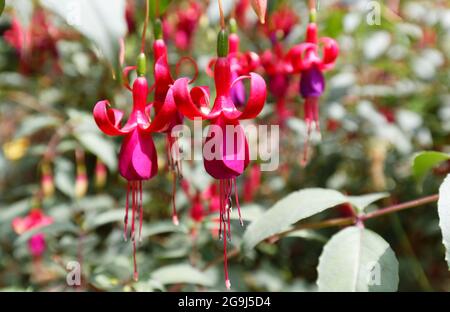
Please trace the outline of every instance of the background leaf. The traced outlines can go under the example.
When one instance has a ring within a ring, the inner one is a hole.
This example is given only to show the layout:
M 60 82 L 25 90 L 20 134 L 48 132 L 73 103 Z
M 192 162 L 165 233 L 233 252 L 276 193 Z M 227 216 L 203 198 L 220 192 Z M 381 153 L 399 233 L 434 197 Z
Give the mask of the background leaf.
M 444 181 L 441 185 L 439 189 L 438 211 L 439 217 L 439 224 L 442 234 L 443 239 L 443 243 L 446 249 L 445 258 L 447 262 L 450 270 L 450 175 L 447 175 Z
M 151 278 L 160 282 L 165 285 L 170 284 L 186 283 L 199 285 L 206 286 L 211 286 L 215 284 L 216 280 L 213 275 L 205 272 L 202 272 L 188 264 L 178 264 L 176 265 L 171 265 L 163 267 L 157 270 L 152 273 Z
M 419 180 L 424 177 L 426 173 L 438 164 L 446 160 L 450 160 L 450 155 L 445 153 L 433 151 L 426 151 L 418 153 L 414 158 L 413 163 L 413 173 L 415 178 Z
M 298 191 L 290 194 L 286 197 L 277 202 L 274 206 L 265 212 L 253 222 L 249 226 L 244 234 L 243 240 L 244 248 L 251 249 L 262 240 L 289 228 L 289 226 L 303 219 L 314 215 L 327 209 L 346 202 L 347 198 L 337 191 L 317 188 L 311 188 Z
M 118 62 L 119 40 L 125 36 L 127 28 L 125 18 L 125 0 L 103 1 L 105 0 L 82 0 L 72 1 L 50 0 L 43 0 L 42 4 L 62 17 L 68 23 L 88 38 L 99 48 L 102 53 L 115 68 Z
M 325 246 L 319 260 L 318 271 L 318 279 L 317 283 L 320 291 L 354 291 L 358 292 L 367 291 L 396 291 L 398 286 L 399 279 L 398 272 L 398 262 L 394 253 L 387 242 L 377 234 L 369 230 L 354 226 L 344 229 L 333 236 Z

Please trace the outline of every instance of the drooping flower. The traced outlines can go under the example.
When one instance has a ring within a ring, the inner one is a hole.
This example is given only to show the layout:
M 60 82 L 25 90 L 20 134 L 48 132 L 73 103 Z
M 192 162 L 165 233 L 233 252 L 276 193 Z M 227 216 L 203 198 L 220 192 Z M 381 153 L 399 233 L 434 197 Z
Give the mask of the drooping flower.
M 312 22 L 307 27 L 306 38 L 305 42 L 294 46 L 289 52 L 286 59 L 290 66 L 290 73 L 301 73 L 299 90 L 300 94 L 304 99 L 304 116 L 307 128 L 307 136 L 305 144 L 304 155 L 303 161 L 306 163 L 307 153 L 307 148 L 310 134 L 313 129 L 320 132 L 319 119 L 319 99 L 325 89 L 325 81 L 323 72 L 333 68 L 339 53 L 339 47 L 337 43 L 334 39 L 326 37 L 318 38 L 316 23 Z M 320 48 L 319 44 L 322 44 L 322 53 L 319 54 Z
M 228 38 L 229 50 L 228 55 L 231 71 L 231 80 L 233 81 L 240 76 L 248 75 L 259 67 L 260 63 L 260 59 L 258 54 L 252 51 L 240 52 L 239 45 L 240 47 L 240 39 L 237 33 L 237 24 L 234 19 L 230 19 L 230 26 L 231 32 Z M 238 107 L 244 105 L 246 100 L 245 87 L 242 81 L 237 81 L 231 89 L 231 96 L 234 104 Z M 212 59 L 209 64 L 207 70 L 208 74 L 213 77 L 214 73 L 211 69 L 214 65 L 217 59 Z
M 161 109 L 166 101 L 173 102 L 172 93 L 170 89 L 174 81 L 170 72 L 170 68 L 168 62 L 167 48 L 162 36 L 161 21 L 156 19 L 154 32 L 156 39 L 153 44 L 153 51 L 155 63 L 154 66 L 154 78 L 155 82 L 154 95 L 154 104 L 155 112 L 158 113 Z M 175 126 L 183 124 L 183 116 L 178 112 L 174 112 L 171 119 L 166 128 L 161 130 L 166 134 L 168 161 L 169 167 L 173 173 L 172 206 L 172 220 L 175 225 L 179 225 L 175 202 L 175 198 L 177 178 L 182 176 L 181 149 L 176 139 Z M 196 63 L 191 59 L 186 57 L 181 59 L 177 65 L 177 67 L 185 60 L 191 61 L 195 68 L 196 73 L 192 81 L 195 80 L 197 73 Z
M 250 0 L 238 0 L 236 1 L 235 10 L 235 17 L 239 25 L 243 28 L 247 28 L 248 24 L 247 17 L 247 11 L 250 6 Z
M 174 24 L 169 23 L 168 21 L 164 23 L 165 28 L 164 32 L 168 34 L 173 40 L 176 47 L 181 50 L 189 50 L 192 44 L 193 37 L 198 26 L 199 21 L 202 14 L 202 5 L 197 1 L 189 0 L 186 6 L 181 7 L 175 11 L 175 20 Z
M 44 197 L 49 197 L 53 196 L 55 189 L 54 185 L 54 181 L 52 169 L 49 162 L 45 160 L 44 161 L 41 166 L 41 189 Z
M 183 115 L 190 119 L 200 118 L 206 120 L 210 120 L 211 124 L 207 138 L 204 143 L 203 154 L 205 169 L 211 176 L 219 181 L 220 207 L 220 226 L 219 233 L 224 242 L 224 260 L 225 282 L 227 289 L 231 286 L 228 275 L 226 249 L 227 240 L 231 239 L 230 214 L 233 189 L 235 194 L 236 204 L 240 216 L 236 184 L 236 177 L 240 176 L 248 165 L 250 160 L 248 142 L 239 120 L 255 118 L 261 111 L 264 105 L 266 97 L 266 87 L 264 79 L 257 74 L 251 73 L 247 76 L 241 76 L 232 81 L 231 65 L 228 57 L 228 36 L 223 28 L 218 35 L 218 57 L 214 67 L 214 75 L 216 94 L 213 107 L 209 108 L 209 91 L 207 87 L 195 87 L 188 91 L 188 78 L 181 78 L 175 81 L 173 88 L 173 93 L 176 104 Z M 250 79 L 250 91 L 248 101 L 242 110 L 238 110 L 232 99 L 231 92 L 233 85 L 244 79 Z
M 261 63 L 268 77 L 268 86 L 270 94 L 275 98 L 276 104 L 275 108 L 277 113 L 278 123 L 282 126 L 284 126 L 286 119 L 294 114 L 287 107 L 292 81 L 292 76 L 289 72 L 289 65 L 285 60 L 285 53 L 280 42 L 276 38 L 272 40 L 272 49 L 264 51 L 260 58 L 261 59 Z
M 84 196 L 87 192 L 88 188 L 88 179 L 86 171 L 85 160 L 84 151 L 81 149 L 77 149 L 75 155 L 76 153 L 76 169 L 75 190 L 75 197 L 80 198 Z
M 268 19 L 268 23 L 266 23 L 264 28 L 266 35 L 270 38 L 275 38 L 278 40 L 286 38 L 290 34 L 293 27 L 298 23 L 299 19 L 298 15 L 296 15 L 293 9 L 285 5 L 283 5 L 274 12 L 270 14 L 270 18 Z
M 25 27 L 16 16 L 12 17 L 11 28 L 4 32 L 4 40 L 15 49 L 18 55 L 20 64 L 20 71 L 24 74 L 29 74 L 42 68 L 49 60 L 53 61 L 53 67 L 55 71 L 60 72 L 60 67 L 58 61 L 59 54 L 57 47 L 57 41 L 62 34 L 53 25 L 48 19 L 46 12 L 41 8 L 34 10 L 29 26 Z
M 172 96 L 167 96 L 163 106 L 155 114 L 152 121 L 150 114 L 153 103 L 147 104 L 147 99 L 149 92 L 148 82 L 145 76 L 145 55 L 140 53 L 137 66 L 128 67 L 123 70 L 125 78 L 130 70 L 137 69 L 138 75 L 133 84 L 132 88 L 128 86 L 133 95 L 133 105 L 131 113 L 126 123 L 122 127 L 121 123 L 124 112 L 112 108 L 107 100 L 98 101 L 93 110 L 94 119 L 100 129 L 107 135 L 124 137 L 119 155 L 119 171 L 122 177 L 128 181 L 127 187 L 126 208 L 124 223 L 124 238 L 127 239 L 128 229 L 128 214 L 131 194 L 131 205 L 132 209 L 130 237 L 133 243 L 134 265 L 134 278 L 138 278 L 135 256 L 136 252 L 135 235 L 135 218 L 139 213 L 139 239 L 141 237 L 143 214 L 142 189 L 142 182 L 155 176 L 158 170 L 156 149 L 152 138 L 151 133 L 165 131 L 177 110 Z
M 53 223 L 53 218 L 45 215 L 40 208 L 35 208 L 30 211 L 28 215 L 24 217 L 16 217 L 12 222 L 12 226 L 14 231 L 19 235 L 23 234 L 31 230 L 36 229 L 47 226 Z M 45 240 L 45 235 L 42 233 L 36 233 L 29 239 L 28 244 L 29 250 L 32 256 L 38 258 L 42 255 L 45 250 L 46 243 Z
M 107 169 L 104 163 L 99 159 L 97 159 L 95 169 L 95 187 L 98 189 L 100 189 L 104 187 L 106 183 L 107 177 Z

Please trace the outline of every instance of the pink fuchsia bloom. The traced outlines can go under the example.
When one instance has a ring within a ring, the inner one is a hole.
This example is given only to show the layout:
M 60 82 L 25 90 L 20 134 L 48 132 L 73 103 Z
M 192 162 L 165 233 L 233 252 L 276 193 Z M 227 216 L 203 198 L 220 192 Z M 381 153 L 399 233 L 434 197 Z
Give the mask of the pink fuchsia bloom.
M 326 37 L 318 38 L 316 23 L 310 23 L 307 28 L 306 41 L 293 47 L 289 52 L 287 56 L 287 61 L 291 66 L 290 71 L 293 73 L 301 73 L 299 91 L 305 102 L 304 109 L 305 120 L 307 127 L 307 137 L 305 147 L 304 162 L 306 162 L 307 152 L 307 146 L 310 134 L 313 128 L 320 133 L 319 118 L 319 98 L 323 93 L 325 89 L 325 81 L 323 72 L 333 68 L 339 53 L 339 47 L 337 43 L 334 39 Z M 319 53 L 320 48 L 319 44 L 323 44 L 321 56 Z
M 31 230 L 47 226 L 53 223 L 53 218 L 48 216 L 44 215 L 41 209 L 34 209 L 25 217 L 16 217 L 12 222 L 12 226 L 14 231 L 19 235 Z M 46 243 L 45 242 L 45 235 L 42 233 L 37 233 L 31 237 L 28 243 L 29 250 L 33 257 L 38 258 L 42 255 L 45 250 Z
M 53 172 L 51 166 L 49 162 L 45 160 L 42 164 L 41 169 L 41 189 L 44 197 L 49 197 L 53 196 L 55 189 L 54 185 Z
M 264 105 L 266 97 L 266 87 L 264 79 L 257 74 L 251 73 L 247 76 L 240 76 L 233 81 L 230 61 L 228 57 L 228 39 L 226 33 L 223 29 L 219 34 L 218 43 L 218 58 L 214 67 L 214 75 L 216 94 L 213 107 L 209 107 L 210 98 L 208 87 L 195 87 L 188 91 L 188 78 L 181 78 L 175 81 L 173 88 L 174 99 L 179 109 L 183 115 L 190 119 L 200 118 L 204 120 L 211 120 L 211 126 L 203 147 L 214 146 L 215 151 L 213 157 L 204 154 L 204 167 L 209 174 L 219 181 L 220 211 L 220 227 L 219 232 L 224 242 L 224 267 L 226 283 L 226 288 L 231 287 L 228 275 L 226 251 L 227 240 L 231 239 L 230 225 L 231 195 L 234 190 L 239 216 L 240 214 L 236 184 L 236 177 L 241 175 L 249 163 L 249 152 L 247 139 L 239 121 L 245 119 L 255 118 L 261 111 Z M 242 111 L 238 110 L 231 96 L 231 90 L 234 84 L 243 79 L 250 79 L 250 92 L 248 101 Z
M 247 11 L 250 6 L 250 0 L 238 0 L 235 2 L 237 2 L 235 6 L 235 16 L 236 20 L 238 23 L 242 28 L 246 28 L 248 26 L 247 15 Z
M 135 221 L 137 210 L 139 214 L 139 238 L 141 238 L 143 215 L 142 190 L 142 182 L 155 176 L 158 170 L 156 149 L 152 138 L 151 133 L 164 131 L 172 121 L 173 116 L 176 112 L 176 107 L 172 96 L 167 96 L 164 104 L 155 115 L 151 121 L 150 113 L 153 103 L 147 104 L 147 99 L 149 92 L 147 80 L 138 67 L 138 76 L 135 80 L 131 89 L 133 96 L 133 105 L 132 112 L 124 126 L 120 125 L 124 114 L 122 111 L 111 108 L 110 103 L 106 100 L 98 101 L 93 110 L 94 119 L 100 129 L 106 134 L 112 136 L 124 136 L 119 155 L 119 172 L 128 182 L 127 186 L 126 209 L 124 223 L 124 238 L 127 239 L 128 214 L 131 194 L 132 217 L 130 235 L 133 243 L 134 265 L 134 270 L 135 280 L 138 277 L 135 256 L 136 251 L 135 238 Z M 137 69 L 134 66 L 125 68 L 124 73 L 125 77 L 130 70 Z M 141 54 L 139 58 L 139 62 L 145 62 L 145 55 Z
M 275 39 L 277 40 L 286 38 L 290 33 L 292 29 L 299 21 L 299 17 L 295 13 L 292 8 L 286 6 L 282 6 L 270 15 L 270 17 L 264 28 L 266 35 L 273 40 Z
M 276 103 L 276 110 L 279 124 L 283 127 L 287 118 L 293 115 L 292 111 L 286 107 L 288 101 L 289 93 L 292 82 L 292 76 L 289 72 L 290 66 L 285 59 L 285 53 L 280 42 L 274 40 L 272 50 L 266 50 L 260 57 L 263 68 L 268 76 L 269 84 L 269 91 L 275 99 Z
M 240 39 L 236 31 L 237 26 L 235 20 L 231 18 L 230 22 L 231 28 L 231 33 L 228 38 L 229 49 L 228 58 L 230 62 L 231 72 L 231 80 L 234 81 L 240 76 L 245 76 L 256 70 L 260 65 L 260 60 L 259 55 L 252 51 L 240 52 L 239 48 L 240 44 Z M 240 107 L 244 105 L 246 101 L 246 96 L 245 87 L 242 81 L 237 81 L 231 89 L 231 95 L 233 103 L 238 107 Z M 212 77 L 215 75 L 212 69 L 217 59 L 212 59 L 209 64 L 206 72 Z
M 161 109 L 166 101 L 166 99 L 173 103 L 173 97 L 172 92 L 169 91 L 174 81 L 170 72 L 170 68 L 168 63 L 167 48 L 162 36 L 161 23 L 158 19 L 155 23 L 155 37 L 156 39 L 153 44 L 153 51 L 155 63 L 154 68 L 155 89 L 154 90 L 154 102 L 155 112 L 158 113 Z M 181 149 L 178 145 L 173 128 L 183 123 L 183 117 L 179 112 L 175 112 L 172 117 L 172 119 L 167 128 L 162 130 L 166 135 L 169 168 L 173 171 L 172 205 L 172 220 L 175 225 L 179 224 L 175 203 L 175 198 L 177 178 L 182 176 Z M 195 63 L 192 59 L 185 57 L 178 62 L 177 69 L 184 60 L 189 60 L 194 65 L 195 75 L 191 82 L 194 81 L 197 75 L 197 67 Z
M 43 9 L 39 8 L 34 11 L 28 28 L 24 27 L 16 16 L 13 16 L 11 28 L 4 33 L 4 40 L 15 49 L 19 57 L 20 65 L 20 71 L 24 74 L 29 74 L 42 68 L 48 60 L 54 61 L 54 69 L 59 72 L 60 68 L 57 62 L 59 55 L 56 43 L 60 34 L 58 30 L 48 21 L 47 14 Z
M 167 23 L 169 22 L 164 23 L 165 28 L 164 33 L 172 37 L 172 41 L 173 40 L 176 47 L 181 50 L 189 50 L 192 44 L 195 32 L 197 29 L 200 18 L 202 14 L 202 5 L 197 1 L 189 0 L 186 6 L 183 6 L 176 11 L 175 16 L 175 23 L 173 24 Z

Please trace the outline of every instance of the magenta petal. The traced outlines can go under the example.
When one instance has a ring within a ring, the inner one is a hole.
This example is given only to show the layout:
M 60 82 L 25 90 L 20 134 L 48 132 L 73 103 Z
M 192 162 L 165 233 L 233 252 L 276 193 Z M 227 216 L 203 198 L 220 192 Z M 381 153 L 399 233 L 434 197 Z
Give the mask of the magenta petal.
M 204 165 L 207 172 L 216 179 L 227 179 L 234 178 L 242 174 L 249 162 L 249 154 L 248 143 L 241 125 L 237 121 L 233 124 L 226 123 L 224 120 L 218 120 L 211 126 L 222 131 L 216 132 L 212 127 L 205 142 L 204 157 Z M 206 155 L 210 150 L 210 145 L 214 144 L 215 149 L 213 155 Z M 231 127 L 227 133 L 227 125 Z M 222 137 L 216 138 L 217 135 L 222 135 Z
M 30 238 L 28 242 L 28 246 L 30 251 L 33 256 L 38 257 L 42 255 L 44 253 L 46 245 L 45 238 L 43 233 L 37 233 Z
M 156 174 L 158 169 L 157 164 L 157 155 L 154 143 L 152 137 L 144 132 L 136 128 L 136 129 L 129 133 L 125 138 L 122 145 L 119 156 L 119 171 L 122 176 L 129 181 L 138 180 L 146 180 L 151 178 Z

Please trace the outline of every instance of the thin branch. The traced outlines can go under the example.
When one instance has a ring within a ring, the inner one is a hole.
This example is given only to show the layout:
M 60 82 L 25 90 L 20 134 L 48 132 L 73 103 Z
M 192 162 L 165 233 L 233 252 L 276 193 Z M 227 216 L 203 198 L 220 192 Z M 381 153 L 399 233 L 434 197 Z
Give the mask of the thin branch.
M 439 196 L 438 194 L 434 194 L 426 197 L 414 200 L 399 204 L 390 206 L 382 209 L 377 210 L 373 212 L 365 214 L 361 216 L 360 215 L 360 220 L 365 221 L 365 220 L 377 217 L 396 212 L 407 209 L 412 208 L 423 205 L 429 203 L 434 202 L 438 200 Z
M 149 13 L 149 0 L 145 0 L 145 18 L 144 27 L 142 35 L 141 44 L 141 53 L 144 53 L 145 51 L 145 44 L 146 32 L 148 27 Z M 158 0 L 157 3 L 159 2 Z
M 379 217 L 393 213 L 411 208 L 418 207 L 422 205 L 438 201 L 439 195 L 437 194 L 428 196 L 403 203 L 389 206 L 370 213 L 364 214 L 357 216 L 330 219 L 314 223 L 299 224 L 284 232 L 280 233 L 266 239 L 271 243 L 274 243 L 281 238 L 286 236 L 291 233 L 299 230 L 312 229 L 316 230 L 325 228 L 343 226 L 351 225 L 366 220 Z M 214 259 L 205 266 L 201 271 L 205 271 L 211 267 L 215 266 L 223 261 L 223 257 L 221 256 Z M 227 259 L 237 256 L 241 250 L 237 247 L 228 253 Z

